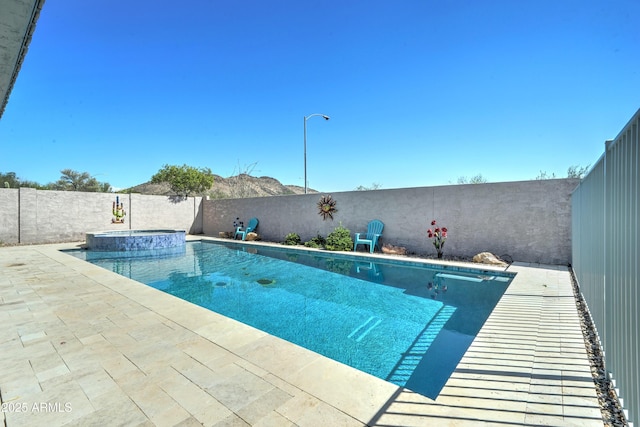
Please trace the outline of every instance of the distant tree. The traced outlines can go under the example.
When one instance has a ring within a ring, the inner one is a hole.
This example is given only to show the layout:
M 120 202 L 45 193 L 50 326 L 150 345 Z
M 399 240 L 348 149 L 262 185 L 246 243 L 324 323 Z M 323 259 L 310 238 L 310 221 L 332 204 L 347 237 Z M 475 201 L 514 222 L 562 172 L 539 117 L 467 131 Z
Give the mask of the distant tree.
M 584 167 L 577 165 L 573 165 L 575 166 L 570 166 L 567 171 L 567 177 L 570 178 L 576 178 L 581 179 L 585 176 L 589 169 L 590 165 L 584 166 Z
M 10 172 L 6 173 L 0 173 L 0 185 L 5 188 L 13 188 L 28 187 L 41 189 L 45 189 L 46 187 L 32 181 L 26 181 L 21 179 L 17 176 L 15 172 Z
M 381 189 L 382 185 L 374 182 L 369 187 L 361 185 L 355 188 L 355 191 L 363 191 L 376 190 Z
M 555 173 L 549 174 L 545 171 L 543 171 L 541 170 L 538 176 L 535 177 L 536 180 L 542 180 L 551 179 L 555 179 L 556 177 Z
M 462 176 L 458 178 L 457 183 L 458 184 L 479 184 L 486 183 L 488 182 L 486 178 L 481 174 L 478 174 L 468 179 L 467 178 L 466 176 Z
M 18 188 L 20 185 L 20 179 L 17 177 L 15 172 L 9 172 L 7 173 L 0 173 L 0 180 L 5 188 Z
M 584 166 L 576 165 L 572 165 L 567 170 L 567 178 L 576 178 L 580 179 L 584 177 L 588 171 L 591 165 Z M 540 171 L 539 175 L 535 178 L 536 180 L 553 179 L 557 179 L 555 173 L 548 174 L 546 171 Z
M 251 180 L 252 174 L 258 162 L 254 162 L 254 163 L 241 167 L 239 163 L 235 169 L 234 167 L 234 174 L 228 180 L 230 187 L 230 192 L 229 196 L 232 198 L 245 198 L 250 197 L 254 194 L 251 187 Z
M 49 185 L 50 189 L 56 190 L 71 191 L 96 192 L 107 192 L 111 191 L 111 186 L 107 183 L 101 183 L 87 172 L 80 172 L 70 169 L 63 169 L 61 172 L 61 176 L 59 180 Z
M 192 194 L 203 194 L 213 186 L 213 174 L 209 168 L 197 168 L 186 165 L 183 166 L 165 165 L 151 178 L 151 183 L 168 183 L 171 189 L 177 195 L 186 197 Z
M 19 186 L 21 187 L 34 188 L 44 190 L 48 190 L 50 189 L 48 185 L 43 185 L 38 183 L 34 181 L 22 180 L 20 180 L 20 182 Z

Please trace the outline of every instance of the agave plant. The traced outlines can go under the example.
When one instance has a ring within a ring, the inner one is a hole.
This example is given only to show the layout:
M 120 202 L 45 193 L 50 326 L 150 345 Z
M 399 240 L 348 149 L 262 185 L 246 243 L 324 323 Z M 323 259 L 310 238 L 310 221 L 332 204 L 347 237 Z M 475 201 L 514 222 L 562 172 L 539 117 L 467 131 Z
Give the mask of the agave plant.
M 333 199 L 331 195 L 323 195 L 317 204 L 319 211 L 318 213 L 323 217 L 323 221 L 327 219 L 327 217 L 333 220 L 333 214 L 337 213 L 336 204 L 337 202 Z

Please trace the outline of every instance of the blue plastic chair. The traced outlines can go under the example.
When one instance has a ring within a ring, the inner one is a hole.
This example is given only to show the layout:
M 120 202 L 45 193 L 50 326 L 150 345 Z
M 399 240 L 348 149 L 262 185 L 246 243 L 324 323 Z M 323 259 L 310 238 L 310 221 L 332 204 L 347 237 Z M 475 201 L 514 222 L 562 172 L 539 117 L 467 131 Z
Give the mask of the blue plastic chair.
M 246 240 L 247 233 L 254 232 L 258 225 L 258 219 L 254 217 L 250 219 L 247 227 L 243 230 L 242 227 L 237 227 L 235 232 L 234 235 L 234 240 L 236 239 L 238 235 L 242 236 L 242 241 Z
M 383 231 L 384 225 L 380 220 L 373 220 L 368 223 L 366 237 L 361 238 L 360 235 L 363 233 L 356 233 L 354 241 L 354 251 L 356 251 L 357 246 L 360 244 L 369 245 L 370 253 L 373 253 L 375 248 L 378 244 L 379 237 L 381 236 Z

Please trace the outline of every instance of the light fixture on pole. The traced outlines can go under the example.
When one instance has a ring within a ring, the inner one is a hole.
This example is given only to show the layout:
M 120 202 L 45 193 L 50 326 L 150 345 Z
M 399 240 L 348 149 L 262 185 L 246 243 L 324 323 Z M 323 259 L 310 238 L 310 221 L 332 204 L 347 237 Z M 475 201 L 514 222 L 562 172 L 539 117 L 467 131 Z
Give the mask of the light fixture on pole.
M 304 194 L 307 194 L 307 156 L 306 127 L 306 123 L 308 119 L 314 116 L 320 116 L 327 120 L 331 118 L 325 114 L 315 113 L 304 117 Z

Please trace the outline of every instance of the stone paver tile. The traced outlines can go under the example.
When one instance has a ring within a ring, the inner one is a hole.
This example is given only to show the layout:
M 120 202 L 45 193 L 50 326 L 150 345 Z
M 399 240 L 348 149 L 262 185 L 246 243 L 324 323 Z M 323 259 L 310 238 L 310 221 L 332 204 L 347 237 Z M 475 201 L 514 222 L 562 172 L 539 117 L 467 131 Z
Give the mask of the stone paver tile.
M 193 418 L 194 418 L 203 425 L 214 425 L 220 422 L 228 417 L 233 414 L 232 411 L 227 408 L 221 403 L 216 401 L 216 404 L 212 404 L 193 414 Z
M 17 380 L 9 381 L 2 379 L 0 384 L 0 388 L 2 392 L 2 399 L 6 402 L 20 399 L 25 396 L 36 394 L 42 391 L 40 383 L 35 376 L 26 376 Z
M 262 378 L 269 375 L 269 371 L 266 370 L 246 360 L 236 358 L 234 363 L 239 366 L 243 368 L 257 376 Z
M 138 387 L 126 390 L 130 397 L 134 402 L 145 414 L 153 423 L 160 423 L 164 425 L 173 425 L 189 417 L 189 414 L 181 407 L 163 390 L 155 384 L 151 383 L 142 384 Z M 166 424 L 167 420 L 171 420 L 172 424 Z
M 108 373 L 101 369 L 93 371 L 88 371 L 75 375 L 75 381 L 80 385 L 84 392 L 91 401 L 98 400 L 107 393 L 119 392 L 120 388 Z
M 207 407 L 216 406 L 220 409 L 223 409 L 222 405 L 208 393 L 192 382 L 187 380 L 185 383 L 178 384 L 172 387 L 162 387 L 164 391 L 191 414 L 195 414 L 204 411 Z
M 25 334 L 20 336 L 21 342 L 22 340 L 23 345 L 27 345 L 36 340 L 41 340 L 39 339 L 45 338 L 46 340 L 47 336 L 44 331 L 37 331 L 39 332 L 34 332 Z
M 187 365 L 175 366 L 177 365 L 172 365 L 174 368 L 191 381 L 199 386 L 203 389 L 215 388 L 218 384 L 228 382 L 235 376 L 241 373 L 245 370 L 239 366 L 232 363 L 219 366 L 212 366 L 208 367 L 194 361 L 194 362 Z
M 602 417 L 597 397 L 587 397 L 562 395 L 562 401 L 564 408 L 564 417 L 577 417 L 582 416 L 586 418 L 597 419 Z
M 387 382 L 327 358 L 317 358 L 315 362 L 291 376 L 290 382 L 294 385 L 317 397 L 328 404 L 360 420 L 370 419 L 388 399 L 397 392 L 398 386 Z M 426 403 L 431 400 L 423 397 Z M 366 389 L 366 393 L 361 392 Z
M 154 371 L 170 366 L 172 360 L 182 354 L 178 350 L 162 341 L 158 342 L 154 342 L 148 345 L 129 346 L 121 349 L 124 356 L 128 360 L 139 369 L 148 374 Z
M 273 336 L 266 336 L 254 341 L 238 350 L 239 355 L 246 360 L 286 380 L 319 358 L 320 356 L 301 347 L 295 346 L 283 340 Z M 273 355 L 278 355 L 278 357 L 273 357 Z
M 117 381 L 122 380 L 126 382 L 132 375 L 140 374 L 141 372 L 138 367 L 121 354 L 117 354 L 113 357 L 110 357 L 102 361 L 102 365 L 109 375 Z
M 41 392 L 24 396 L 16 401 L 24 404 L 27 412 L 7 414 L 7 423 L 9 426 L 20 425 L 26 425 L 30 426 L 37 425 L 60 426 L 79 418 L 93 411 L 94 409 L 78 385 L 74 382 L 70 381 L 48 389 Z
M 464 408 L 467 410 L 485 410 L 489 412 L 501 412 L 501 418 L 507 421 L 512 421 L 517 422 L 521 420 L 523 414 L 527 409 L 528 406 L 526 394 L 515 394 L 511 397 L 503 395 L 501 396 L 485 396 L 481 397 L 475 396 L 455 397 L 447 396 L 442 398 L 438 398 L 437 402 L 441 405 L 460 408 Z
M 231 412 L 231 414 L 221 421 L 213 425 L 215 427 L 249 427 L 249 424 L 247 423 L 235 414 Z
M 116 348 L 120 349 L 126 347 L 139 346 L 139 342 L 127 333 L 127 329 L 118 329 L 111 329 L 103 331 L 101 334 L 107 342 Z
M 278 409 L 278 412 L 283 415 L 286 419 L 290 420 L 298 426 L 305 427 L 328 426 L 362 427 L 364 423 L 353 418 L 322 401 L 307 394 L 301 394 L 290 399 Z
M 70 374 L 68 367 L 62 362 L 56 366 L 39 372 L 35 375 L 41 383 L 42 383 L 53 378 Z
M 136 404 L 132 402 L 128 396 L 124 395 L 107 395 L 105 400 L 101 401 L 102 406 L 97 407 L 95 411 L 89 413 L 69 424 L 69 426 L 79 427 L 92 426 L 126 425 L 150 427 L 154 425 L 141 410 Z
M 563 381 L 562 392 L 565 397 L 595 398 L 595 395 L 593 390 L 593 386 L 589 383 L 583 382 L 569 382 Z
M 96 357 L 95 353 L 86 347 L 82 346 L 74 350 L 61 355 L 68 368 L 73 372 L 84 372 L 87 370 L 91 370 L 102 369 L 100 361 L 98 357 Z
M 101 333 L 96 333 L 94 332 L 96 331 L 92 330 L 87 332 L 91 335 L 81 336 L 76 335 L 79 340 L 83 345 L 88 346 L 94 344 L 105 343 L 106 341 L 104 337 Z
M 273 389 L 273 385 L 259 377 L 243 369 L 241 372 L 218 383 L 212 387 L 207 388 L 206 391 L 232 411 L 236 412 L 262 396 Z
M 199 421 L 195 417 L 191 416 L 190 417 L 180 422 L 173 427 L 201 427 L 204 425 L 212 425 L 214 424 L 206 423 L 206 424 Z
M 236 353 L 245 346 L 269 335 L 264 332 L 231 319 L 226 318 L 218 322 L 208 324 L 196 330 L 197 333 L 208 340 L 215 342 L 222 347 L 228 350 Z M 242 330 L 242 334 L 237 334 L 238 330 Z
M 526 413 L 525 416 L 524 425 L 529 426 L 549 426 L 568 427 L 569 425 L 561 415 L 554 414 L 536 413 Z M 602 427 L 602 421 L 599 426 Z
M 198 336 L 186 341 L 185 341 L 175 346 L 180 349 L 193 358 L 203 364 L 206 365 L 221 357 L 230 355 L 229 351 L 210 341 Z
M 295 396 L 304 392 L 301 389 L 293 385 L 270 373 L 265 376 L 261 378 L 273 385 L 277 388 L 283 391 L 292 396 Z
M 271 412 L 263 417 L 251 426 L 253 427 L 297 427 L 294 423 L 277 412 Z
M 237 414 L 244 420 L 253 425 L 266 416 L 274 411 L 293 397 L 280 389 L 274 388 L 247 405 L 237 411 Z
M 191 418 L 191 414 L 183 408 L 177 405 L 173 405 L 168 407 L 163 411 L 157 414 L 150 418 L 154 425 L 160 427 L 172 427 Z
M 529 413 L 550 415 L 557 416 L 563 416 L 562 396 L 558 397 L 552 397 L 548 398 L 545 402 L 540 402 L 541 399 L 536 399 L 536 402 L 532 402 L 527 404 L 526 411 Z

